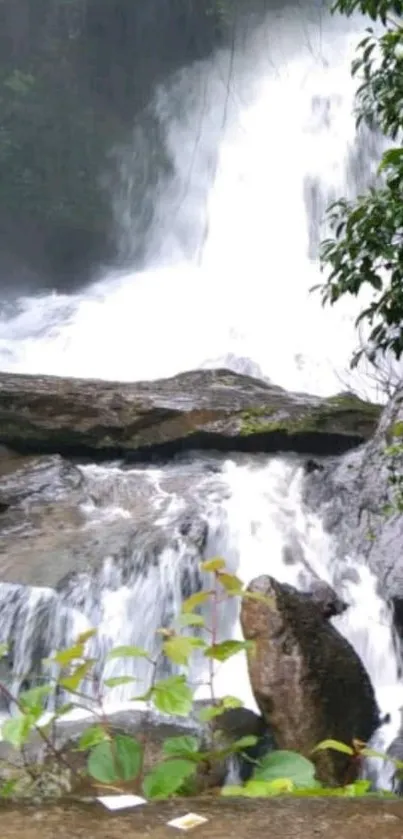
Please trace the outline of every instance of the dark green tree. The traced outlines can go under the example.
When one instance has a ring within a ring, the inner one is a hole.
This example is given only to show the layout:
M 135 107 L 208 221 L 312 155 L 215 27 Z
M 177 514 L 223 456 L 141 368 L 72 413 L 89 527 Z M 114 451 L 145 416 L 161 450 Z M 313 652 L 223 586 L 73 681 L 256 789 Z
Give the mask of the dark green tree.
M 367 323 L 370 327 L 368 346 L 359 350 L 352 358 L 353 367 L 364 353 L 373 361 L 379 353 L 391 353 L 399 360 L 403 353 L 403 150 L 402 146 L 403 110 L 403 27 L 401 19 L 403 4 L 400 0 L 337 0 L 332 10 L 348 16 L 358 11 L 368 15 L 376 24 L 376 28 L 369 27 L 357 50 L 357 56 L 352 65 L 352 75 L 360 81 L 356 96 L 357 121 L 383 133 L 394 145 L 385 153 L 380 161 L 377 184 L 353 201 L 339 200 L 330 206 L 328 213 L 332 235 L 321 244 L 321 266 L 329 275 L 320 287 L 323 302 L 333 304 L 347 293 L 356 296 L 365 285 L 372 288 L 371 301 L 360 313 L 356 324 Z

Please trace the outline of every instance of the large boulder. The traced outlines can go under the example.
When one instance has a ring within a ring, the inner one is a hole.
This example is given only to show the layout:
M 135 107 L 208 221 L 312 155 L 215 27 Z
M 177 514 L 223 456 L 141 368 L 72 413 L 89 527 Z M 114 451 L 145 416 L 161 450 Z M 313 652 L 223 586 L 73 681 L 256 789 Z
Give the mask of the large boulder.
M 272 384 L 227 370 L 197 370 L 154 382 L 122 383 L 40 376 L 0 374 L 0 442 L 17 450 L 104 457 L 133 454 L 141 457 L 150 452 L 170 453 L 196 447 L 254 451 L 292 450 L 309 452 L 332 453 L 345 451 L 369 438 L 375 429 L 380 409 L 349 394 L 323 399 L 305 394 L 288 392 Z
M 348 642 L 329 621 L 327 605 L 268 576 L 262 576 L 252 582 L 248 590 L 264 595 L 268 600 L 244 599 L 241 612 L 242 627 L 245 638 L 254 642 L 254 648 L 248 656 L 248 665 L 252 688 L 258 706 L 273 734 L 278 748 L 295 750 L 309 757 L 317 744 L 328 737 L 349 744 L 356 738 L 367 741 L 379 725 L 379 714 L 370 680 L 358 656 Z M 342 784 L 354 777 L 349 756 L 331 751 L 323 751 L 315 756 L 318 779 L 327 784 Z

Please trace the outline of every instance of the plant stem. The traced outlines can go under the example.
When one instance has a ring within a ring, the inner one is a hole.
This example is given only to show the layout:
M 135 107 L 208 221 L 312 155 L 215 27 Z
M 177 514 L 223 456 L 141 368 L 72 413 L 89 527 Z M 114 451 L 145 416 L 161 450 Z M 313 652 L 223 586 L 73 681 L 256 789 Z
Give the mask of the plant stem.
M 54 746 L 51 740 L 37 723 L 33 722 L 32 724 L 32 728 L 39 736 L 56 759 L 58 761 L 64 765 L 70 772 L 78 778 L 80 777 L 79 772 L 73 767 L 69 763 L 62 753 Z M 7 700 L 9 702 L 15 704 L 22 715 L 27 716 L 24 709 L 18 698 L 13 697 L 10 691 L 4 685 L 0 683 L 0 691 Z

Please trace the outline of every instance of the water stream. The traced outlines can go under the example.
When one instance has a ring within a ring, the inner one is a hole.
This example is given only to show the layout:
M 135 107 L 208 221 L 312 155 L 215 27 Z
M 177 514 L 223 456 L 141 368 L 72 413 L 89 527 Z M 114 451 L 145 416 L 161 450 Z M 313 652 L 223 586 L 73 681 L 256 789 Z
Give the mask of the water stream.
M 322 310 L 319 298 L 308 291 L 320 278 L 317 255 L 324 209 L 333 197 L 357 194 L 373 177 L 381 145 L 376 137 L 356 134 L 352 109 L 354 89 L 348 65 L 363 28 L 363 20 L 335 21 L 318 5 L 272 10 L 261 23 L 236 40 L 234 50 L 218 52 L 211 60 L 195 64 L 157 90 L 151 108 L 161 131 L 173 171 L 153 187 L 154 217 L 147 239 L 147 260 L 142 272 L 115 271 L 75 294 L 24 298 L 0 314 L 0 367 L 4 370 L 131 380 L 161 377 L 197 367 L 228 364 L 239 369 L 258 373 L 287 388 L 321 394 L 334 393 L 352 382 L 347 364 L 358 339 L 353 324 L 361 301 L 341 303 L 333 310 Z M 112 662 L 103 667 L 106 652 L 112 644 L 149 644 L 157 628 L 169 624 L 183 600 L 203 584 L 198 567 L 201 558 L 220 554 L 245 582 L 265 572 L 305 590 L 316 577 L 331 583 L 351 606 L 335 623 L 359 653 L 374 683 L 382 710 L 388 713 L 403 703 L 390 611 L 376 592 L 376 582 L 359 557 L 341 557 L 318 519 L 303 503 L 304 470 L 298 458 L 197 455 L 160 467 L 124 469 L 120 464 L 81 467 L 88 489 L 85 517 L 88 530 L 121 520 L 128 528 L 127 544 L 107 553 L 98 566 L 64 579 L 57 591 L 0 583 L 0 640 L 12 638 L 14 687 L 56 646 L 67 643 L 86 626 L 99 627 L 93 648 L 103 678 L 116 674 Z M 140 127 L 135 127 L 131 152 L 122 153 L 120 172 L 124 172 L 129 186 L 115 200 L 123 247 L 127 251 L 137 228 L 130 181 L 130 154 L 136 158 Z M 244 665 L 237 660 L 217 672 L 217 691 L 232 692 L 254 707 Z M 222 611 L 221 637 L 241 632 L 233 604 Z M 141 481 L 148 484 L 146 516 L 131 503 Z M 147 662 L 124 665 L 146 686 L 150 676 Z M 134 691 L 121 687 L 110 693 L 110 702 L 125 702 Z M 198 683 L 204 678 L 199 660 L 191 677 Z

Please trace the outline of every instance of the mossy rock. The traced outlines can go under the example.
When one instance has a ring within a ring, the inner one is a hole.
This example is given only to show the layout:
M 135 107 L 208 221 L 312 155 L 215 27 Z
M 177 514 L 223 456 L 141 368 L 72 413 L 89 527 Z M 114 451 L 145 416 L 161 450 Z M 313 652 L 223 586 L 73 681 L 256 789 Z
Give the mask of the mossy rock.
M 381 411 L 380 406 L 362 400 L 351 393 L 346 393 L 323 399 L 316 404 L 288 405 L 286 411 L 277 408 L 263 407 L 242 412 L 240 434 L 244 436 L 280 432 L 289 436 L 304 433 L 343 435 L 354 436 L 365 439 L 371 436 L 379 419 Z
M 171 454 L 185 449 L 212 448 L 223 450 L 258 451 L 268 452 L 291 449 L 299 452 L 336 453 L 359 444 L 373 435 L 382 407 L 367 403 L 350 394 L 343 394 L 327 399 L 287 391 L 277 386 L 226 370 L 195 370 L 162 380 L 132 384 L 51 377 L 0 374 L 0 442 L 20 451 L 51 452 L 64 455 L 87 454 L 93 457 L 125 456 L 143 458 L 153 453 Z

